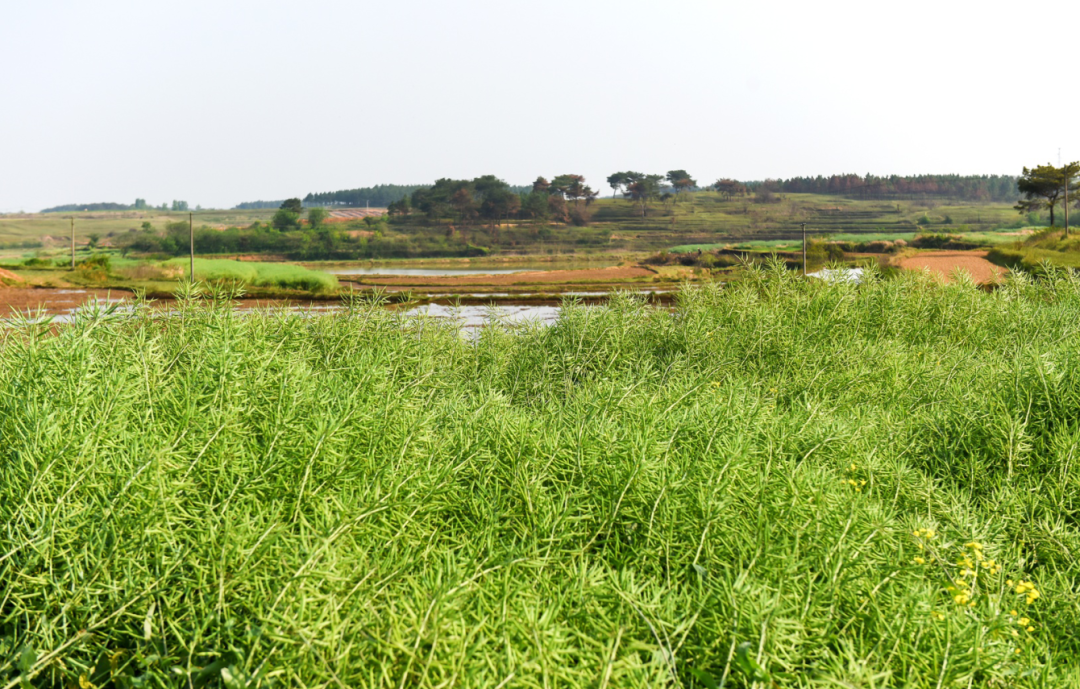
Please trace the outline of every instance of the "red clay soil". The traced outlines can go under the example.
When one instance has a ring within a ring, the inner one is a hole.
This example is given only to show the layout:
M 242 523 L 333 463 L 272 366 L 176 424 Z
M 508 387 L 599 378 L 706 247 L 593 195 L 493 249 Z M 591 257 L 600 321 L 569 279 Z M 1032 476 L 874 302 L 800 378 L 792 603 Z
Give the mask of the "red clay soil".
M 329 220 L 345 221 L 357 219 L 365 217 L 377 217 L 387 214 L 387 208 L 369 208 L 365 209 L 351 209 L 329 210 Z
M 101 301 L 129 298 L 133 295 L 125 290 L 42 289 L 7 287 L 0 287 L 0 318 L 6 317 L 15 312 L 24 313 L 28 310 L 34 312 L 40 308 L 53 314 L 65 312 L 80 306 L 95 297 Z
M 125 290 L 96 290 L 37 288 L 0 288 L 0 319 L 8 317 L 15 313 L 37 312 L 40 308 L 47 314 L 66 314 L 95 297 L 104 302 L 107 298 L 113 301 L 132 298 L 133 294 Z M 243 309 L 273 308 L 280 307 L 313 308 L 326 308 L 327 302 L 323 300 L 282 299 L 243 298 L 235 301 L 236 306 Z M 176 300 L 169 298 L 152 300 L 151 303 L 158 308 L 165 308 L 174 304 Z
M 997 281 L 1008 270 L 986 260 L 987 251 L 933 251 L 921 253 L 900 260 L 900 266 L 905 269 L 920 271 L 926 268 L 939 279 L 946 283 L 951 282 L 951 273 L 957 268 L 965 270 L 971 275 L 975 282 L 980 284 Z
M 376 276 L 372 275 L 356 276 L 337 276 L 341 279 L 371 285 L 441 286 L 448 287 L 468 285 L 482 286 L 506 286 L 523 283 L 534 284 L 590 283 L 648 277 L 656 274 L 646 268 L 625 266 L 613 266 L 608 268 L 594 269 L 542 271 L 492 275 L 446 276 Z

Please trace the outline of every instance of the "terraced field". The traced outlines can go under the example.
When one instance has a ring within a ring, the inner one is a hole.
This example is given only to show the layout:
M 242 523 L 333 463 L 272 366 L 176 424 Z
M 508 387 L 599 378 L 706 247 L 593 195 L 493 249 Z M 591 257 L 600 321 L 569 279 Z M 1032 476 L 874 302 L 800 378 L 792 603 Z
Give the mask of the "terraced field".
M 628 201 L 607 199 L 597 202 L 593 221 L 597 227 L 611 228 L 614 241 L 650 248 L 747 240 L 785 240 L 801 237 L 801 224 L 805 222 L 811 234 L 892 235 L 922 231 L 988 231 L 1016 223 L 1018 216 L 1011 206 L 1003 204 L 975 204 L 937 205 L 932 203 L 864 201 L 816 195 L 794 194 L 786 196 L 776 203 L 765 205 L 755 204 L 750 198 L 725 200 L 713 192 L 696 192 L 690 200 L 652 206 L 645 217 L 641 217 L 639 207 Z

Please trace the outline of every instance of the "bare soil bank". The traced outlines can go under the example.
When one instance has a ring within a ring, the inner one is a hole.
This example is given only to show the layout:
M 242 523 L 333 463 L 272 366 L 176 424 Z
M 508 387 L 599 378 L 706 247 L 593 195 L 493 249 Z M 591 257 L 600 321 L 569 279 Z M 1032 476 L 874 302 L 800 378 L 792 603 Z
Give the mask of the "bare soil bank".
M 342 279 L 365 285 L 408 286 L 429 287 L 482 286 L 506 286 L 526 284 L 533 285 L 579 283 L 595 283 L 652 277 L 655 273 L 648 269 L 636 266 L 613 266 L 608 268 L 593 269 L 541 271 L 494 275 L 442 276 L 378 276 L 374 275 L 356 276 L 338 276 Z
M 61 313 L 78 307 L 95 298 L 100 301 L 131 298 L 133 294 L 125 290 L 67 289 L 40 289 L 16 287 L 0 288 L 0 317 L 7 317 L 13 312 L 24 313 L 28 310 L 34 312 L 42 308 L 48 313 Z
M 977 283 L 994 282 L 1007 272 L 1006 268 L 993 264 L 986 259 L 987 251 L 932 251 L 911 256 L 900 260 L 900 266 L 905 269 L 920 271 L 926 268 L 939 279 L 946 283 L 951 281 L 951 273 L 958 268 L 966 270 Z
M 36 312 L 40 309 L 47 314 L 56 315 L 68 313 L 96 298 L 102 302 L 130 299 L 135 295 L 127 290 L 31 288 L 0 288 L 0 318 L 8 317 L 14 313 Z M 239 308 L 299 307 L 326 308 L 328 300 L 288 299 L 267 299 L 243 298 L 235 301 Z M 152 300 L 155 305 L 163 307 L 171 304 L 176 300 L 169 298 Z

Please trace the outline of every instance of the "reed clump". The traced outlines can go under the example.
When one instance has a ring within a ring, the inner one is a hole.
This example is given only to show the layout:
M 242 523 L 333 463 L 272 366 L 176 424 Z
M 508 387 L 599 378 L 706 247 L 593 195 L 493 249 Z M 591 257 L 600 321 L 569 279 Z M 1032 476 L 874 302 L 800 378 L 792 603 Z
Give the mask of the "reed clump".
M 916 274 L 883 281 L 869 268 L 863 285 L 802 281 L 776 266 L 749 270 L 745 281 L 685 289 L 674 314 L 623 294 L 601 308 L 568 303 L 553 327 L 492 327 L 465 339 L 453 324 L 407 318 L 376 303 L 353 301 L 338 315 L 237 314 L 223 297 L 208 305 L 184 298 L 169 316 L 137 303 L 133 313 L 91 310 L 60 328 L 29 320 L 5 324 L 0 339 L 0 686 L 390 686 L 1065 686 L 1077 679 L 1080 474 L 1080 280 L 1058 272 L 1036 282 L 1018 273 L 988 294 L 966 280 L 942 287 Z

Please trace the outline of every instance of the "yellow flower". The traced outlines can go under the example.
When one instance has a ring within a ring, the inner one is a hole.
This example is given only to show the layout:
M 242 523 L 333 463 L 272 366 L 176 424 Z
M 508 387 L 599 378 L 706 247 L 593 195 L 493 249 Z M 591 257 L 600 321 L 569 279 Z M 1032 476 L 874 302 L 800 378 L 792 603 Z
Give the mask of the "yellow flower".
M 1006 581 L 1006 585 L 1010 587 L 1012 587 L 1014 584 L 1013 580 L 1010 579 Z
M 913 562 L 918 565 L 922 565 L 926 563 L 925 562 L 924 558 L 920 557 L 915 557 L 913 561 Z
M 968 594 L 960 593 L 954 596 L 954 600 L 957 605 L 965 605 L 969 601 Z
M 1010 610 L 1010 615 L 1015 616 L 1018 614 L 1016 610 Z
M 1030 621 L 1029 618 L 1023 617 L 1018 620 L 1018 624 L 1021 626 L 1025 626 L 1029 624 Z
M 1035 631 L 1035 628 L 1032 626 L 1028 626 L 1026 629 L 1027 632 L 1031 632 Z
M 85 674 L 81 674 L 78 681 L 80 689 L 95 689 L 95 685 L 92 684 L 87 678 Z

